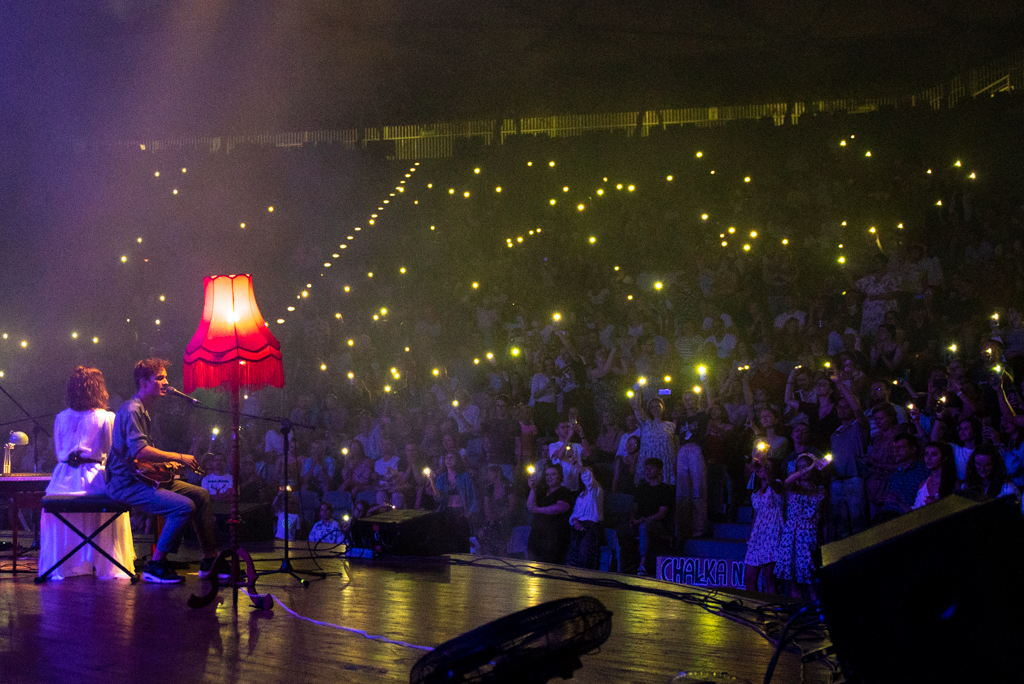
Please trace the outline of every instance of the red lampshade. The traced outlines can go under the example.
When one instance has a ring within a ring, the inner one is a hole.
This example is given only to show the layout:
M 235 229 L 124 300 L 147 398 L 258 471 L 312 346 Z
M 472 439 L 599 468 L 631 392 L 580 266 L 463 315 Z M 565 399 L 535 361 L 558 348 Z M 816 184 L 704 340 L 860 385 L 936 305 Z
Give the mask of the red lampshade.
M 204 279 L 205 300 L 202 320 L 194 336 L 187 346 L 184 357 L 184 390 L 189 393 L 198 388 L 213 388 L 229 382 L 232 389 L 243 388 L 258 389 L 267 385 L 283 387 L 284 379 L 280 344 L 270 331 L 259 311 L 254 295 L 251 276 L 247 274 L 211 276 Z

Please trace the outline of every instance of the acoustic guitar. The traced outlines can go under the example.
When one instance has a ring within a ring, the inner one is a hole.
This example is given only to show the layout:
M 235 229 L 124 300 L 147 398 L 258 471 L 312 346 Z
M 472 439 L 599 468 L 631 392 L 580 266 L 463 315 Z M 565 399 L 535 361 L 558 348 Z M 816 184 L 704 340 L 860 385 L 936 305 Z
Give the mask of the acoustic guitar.
M 154 488 L 167 485 L 183 472 L 187 468 L 184 464 L 176 462 L 152 462 L 135 460 L 135 475 L 144 483 Z M 203 476 L 207 473 L 198 463 L 193 470 L 197 475 Z

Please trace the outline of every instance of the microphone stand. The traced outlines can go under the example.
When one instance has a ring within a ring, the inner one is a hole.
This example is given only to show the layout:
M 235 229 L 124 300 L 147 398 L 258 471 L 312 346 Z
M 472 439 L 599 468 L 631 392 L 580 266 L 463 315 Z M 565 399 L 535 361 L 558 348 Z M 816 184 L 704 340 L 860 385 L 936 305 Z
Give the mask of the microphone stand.
M 301 570 L 297 570 L 292 566 L 290 558 L 289 511 L 289 502 L 291 489 L 288 472 L 289 458 L 289 436 L 293 423 L 288 419 L 280 419 L 281 426 L 280 431 L 283 437 L 284 453 L 284 466 L 283 471 L 284 487 L 282 491 L 284 495 L 283 519 L 284 537 L 284 555 L 280 568 L 273 570 L 258 572 L 259 577 L 276 574 L 287 574 L 299 581 L 302 586 L 308 585 L 308 580 L 299 577 L 300 574 L 307 575 L 320 579 L 326 579 L 326 573 Z M 312 426 L 303 425 L 302 426 L 313 430 Z
M 281 567 L 277 570 L 261 571 L 250 577 L 253 586 L 257 577 L 281 573 L 290 575 L 305 587 L 310 581 L 299 577 L 299 573 L 319 579 L 326 579 L 326 573 L 298 570 L 291 565 L 288 529 L 288 503 L 290 487 L 288 476 L 289 433 L 294 425 L 313 430 L 315 426 L 292 423 L 288 418 L 274 417 L 266 417 L 237 412 L 237 407 L 232 410 L 220 409 L 208 406 L 183 393 L 173 392 L 172 394 L 185 398 L 195 407 L 212 412 L 248 418 L 255 420 L 280 423 L 284 442 L 284 467 L 283 471 L 284 481 L 284 521 L 285 533 L 284 556 Z M 235 529 L 242 523 L 241 516 L 237 514 L 240 485 L 235 471 L 235 488 L 233 514 L 229 523 Z M 212 601 L 215 590 L 206 597 L 195 597 L 194 601 L 190 600 L 190 607 L 202 607 Z M 263 562 L 277 559 L 260 559 Z M 212 586 L 216 587 L 217 583 L 213 581 Z M 235 538 L 234 530 L 231 537 Z M 238 546 L 235 541 L 232 546 Z

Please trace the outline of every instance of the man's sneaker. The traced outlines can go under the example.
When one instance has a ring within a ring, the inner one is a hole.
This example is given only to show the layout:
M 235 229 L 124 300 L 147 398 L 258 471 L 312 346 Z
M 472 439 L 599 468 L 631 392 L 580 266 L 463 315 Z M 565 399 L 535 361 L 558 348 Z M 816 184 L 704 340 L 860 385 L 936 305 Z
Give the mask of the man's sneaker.
M 206 578 L 213 574 L 216 567 L 216 573 L 219 579 L 224 580 L 230 579 L 230 574 L 231 570 L 230 565 L 224 557 L 217 557 L 217 559 L 211 558 L 205 558 L 200 562 L 199 575 L 202 578 Z
M 185 580 L 165 563 L 161 561 L 151 561 L 146 562 L 142 576 L 143 580 L 147 582 L 160 583 L 180 583 Z

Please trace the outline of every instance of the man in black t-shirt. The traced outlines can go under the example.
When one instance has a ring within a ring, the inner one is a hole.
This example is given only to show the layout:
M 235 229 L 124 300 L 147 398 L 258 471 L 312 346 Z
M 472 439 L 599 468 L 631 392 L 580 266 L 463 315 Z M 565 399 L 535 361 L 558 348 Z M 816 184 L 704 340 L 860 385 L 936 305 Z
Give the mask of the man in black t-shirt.
M 634 501 L 634 509 L 629 522 L 619 526 L 616 530 L 620 551 L 620 573 L 647 575 L 655 571 L 655 563 L 658 553 L 665 550 L 671 540 L 670 523 L 673 519 L 673 511 L 675 500 L 675 487 L 662 481 L 663 462 L 656 458 L 648 458 L 644 463 L 644 481 L 637 486 Z

